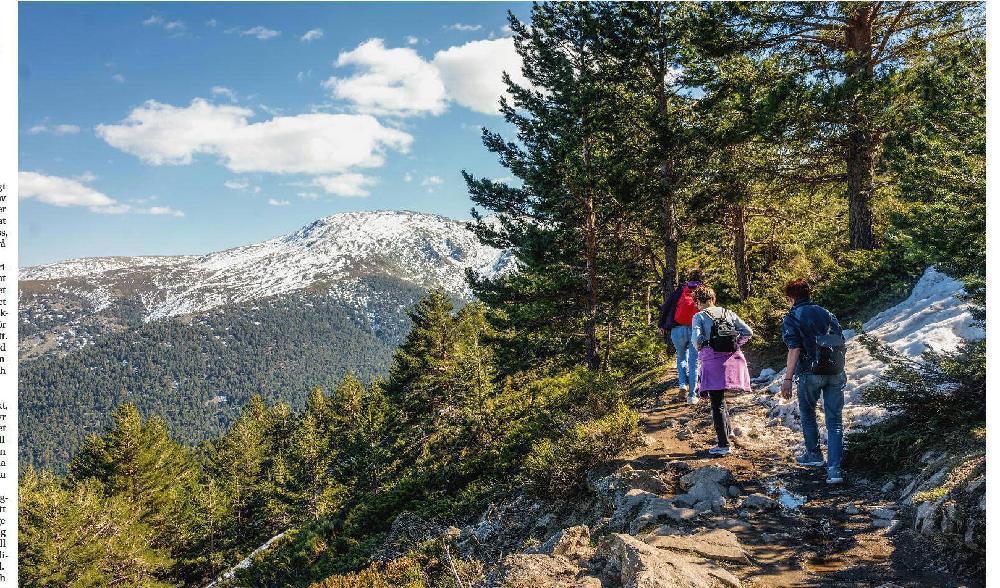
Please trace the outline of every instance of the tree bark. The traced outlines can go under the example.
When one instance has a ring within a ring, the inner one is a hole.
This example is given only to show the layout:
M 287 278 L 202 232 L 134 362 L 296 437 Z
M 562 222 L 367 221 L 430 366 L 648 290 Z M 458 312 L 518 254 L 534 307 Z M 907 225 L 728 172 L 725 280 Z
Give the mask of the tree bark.
M 871 205 L 874 188 L 874 169 L 877 147 L 873 132 L 864 113 L 865 105 L 859 103 L 859 98 L 869 90 L 873 75 L 873 44 L 872 25 L 874 18 L 874 7 L 869 3 L 857 3 L 855 11 L 848 19 L 845 29 L 845 44 L 848 50 L 848 60 L 844 85 L 853 95 L 847 120 L 848 147 L 846 157 L 850 244 L 851 249 L 874 249 L 873 218 Z
M 745 205 L 741 203 L 735 206 L 733 218 L 734 240 L 733 257 L 740 301 L 745 301 L 750 297 L 751 291 L 748 266 L 746 225 L 746 212 Z
M 589 132 L 585 131 L 583 146 L 583 159 L 585 174 L 584 201 L 585 215 L 584 238 L 584 249 L 586 280 L 586 309 L 584 329 L 585 333 L 585 361 L 589 369 L 597 371 L 600 367 L 601 359 L 599 354 L 597 336 L 598 282 L 597 259 L 597 222 L 593 189 L 591 185 L 591 165 L 589 143 Z

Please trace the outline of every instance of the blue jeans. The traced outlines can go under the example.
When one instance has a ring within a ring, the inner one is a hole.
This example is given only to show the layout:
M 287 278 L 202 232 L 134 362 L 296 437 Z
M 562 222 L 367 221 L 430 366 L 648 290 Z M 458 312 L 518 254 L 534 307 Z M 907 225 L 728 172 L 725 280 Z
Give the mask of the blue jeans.
M 812 454 L 820 454 L 819 434 L 816 416 L 816 406 L 821 395 L 823 399 L 824 416 L 828 437 L 827 443 L 828 447 L 827 468 L 831 470 L 840 468 L 843 452 L 843 429 L 842 414 L 844 403 L 844 390 L 847 379 L 845 372 L 834 375 L 819 375 L 807 373 L 798 375 L 798 401 L 806 451 Z
M 677 372 L 680 387 L 688 389 L 688 399 L 695 397 L 698 389 L 698 351 L 692 338 L 692 330 L 690 326 L 674 326 L 670 332 L 671 340 L 676 350 Z

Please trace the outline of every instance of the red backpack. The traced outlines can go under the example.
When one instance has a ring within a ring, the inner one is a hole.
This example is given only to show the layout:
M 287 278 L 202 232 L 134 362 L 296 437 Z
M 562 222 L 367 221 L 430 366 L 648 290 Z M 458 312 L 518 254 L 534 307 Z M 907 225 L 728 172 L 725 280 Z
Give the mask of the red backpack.
M 684 285 L 680 296 L 677 303 L 674 315 L 674 320 L 675 324 L 683 326 L 690 326 L 694 315 L 699 311 L 693 297 L 691 289 L 686 285 Z

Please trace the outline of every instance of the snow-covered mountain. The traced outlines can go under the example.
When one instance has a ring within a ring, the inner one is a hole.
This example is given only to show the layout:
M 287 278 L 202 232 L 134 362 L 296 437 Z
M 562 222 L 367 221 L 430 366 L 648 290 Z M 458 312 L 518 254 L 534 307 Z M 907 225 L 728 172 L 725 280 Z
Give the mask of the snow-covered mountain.
M 294 232 L 264 242 L 197 256 L 155 256 L 87 258 L 23 268 L 20 275 L 22 352 L 27 359 L 53 350 L 71 350 L 85 345 L 104 333 L 121 331 L 130 324 L 201 313 L 227 305 L 240 304 L 308 289 L 323 291 L 365 314 L 375 329 L 381 317 L 371 311 L 372 297 L 379 293 L 372 285 L 373 278 L 392 278 L 423 289 L 440 286 L 459 299 L 471 296 L 464 277 L 467 269 L 486 276 L 510 270 L 514 260 L 505 252 L 481 244 L 462 222 L 435 215 L 398 211 L 338 213 L 318 220 Z

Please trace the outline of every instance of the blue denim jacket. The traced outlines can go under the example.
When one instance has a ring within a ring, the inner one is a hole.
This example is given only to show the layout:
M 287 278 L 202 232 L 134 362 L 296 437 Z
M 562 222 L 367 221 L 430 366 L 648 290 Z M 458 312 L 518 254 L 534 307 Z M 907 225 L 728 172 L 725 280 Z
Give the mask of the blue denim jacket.
M 808 300 L 803 300 L 795 303 L 789 312 L 784 318 L 782 326 L 782 337 L 784 342 L 789 349 L 802 348 L 796 367 L 796 374 L 809 373 L 811 364 L 816 353 L 815 336 L 829 333 L 842 335 L 842 329 L 836 317 L 826 309 Z

